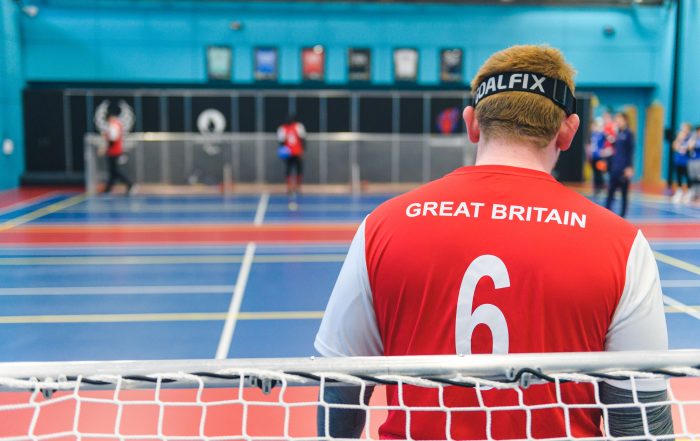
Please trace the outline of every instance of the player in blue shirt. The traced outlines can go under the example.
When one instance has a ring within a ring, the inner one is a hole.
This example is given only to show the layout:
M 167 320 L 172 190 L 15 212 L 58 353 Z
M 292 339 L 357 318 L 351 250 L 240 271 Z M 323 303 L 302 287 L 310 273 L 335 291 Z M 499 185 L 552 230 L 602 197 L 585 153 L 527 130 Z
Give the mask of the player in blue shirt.
M 611 209 L 615 194 L 618 189 L 621 191 L 622 203 L 620 215 L 625 218 L 627 212 L 629 184 L 633 175 L 633 166 L 632 168 L 635 141 L 634 136 L 629 127 L 629 120 L 626 114 L 620 112 L 615 115 L 615 122 L 618 128 L 616 139 L 614 143 L 614 153 L 610 159 L 609 172 L 609 186 L 606 207 Z
M 690 158 L 689 149 L 693 133 L 690 123 L 681 123 L 681 129 L 672 145 L 674 151 L 673 158 L 674 169 L 677 183 L 677 188 L 672 198 L 672 203 L 677 204 L 682 202 L 690 202 L 690 194 L 689 190 L 691 186 L 688 170 L 688 162 Z

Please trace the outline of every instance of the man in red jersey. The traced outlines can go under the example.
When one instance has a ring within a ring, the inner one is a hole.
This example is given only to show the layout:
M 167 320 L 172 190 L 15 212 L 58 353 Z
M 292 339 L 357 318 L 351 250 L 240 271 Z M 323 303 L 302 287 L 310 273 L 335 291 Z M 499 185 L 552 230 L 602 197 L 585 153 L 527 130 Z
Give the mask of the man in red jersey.
M 314 346 L 323 356 L 401 356 L 406 355 L 615 351 L 667 349 L 667 336 L 658 271 L 650 246 L 640 231 L 626 221 L 558 183 L 550 174 L 561 152 L 568 149 L 580 123 L 575 111 L 573 69 L 556 49 L 538 46 L 515 46 L 492 55 L 480 69 L 473 81 L 474 104 L 462 112 L 472 142 L 478 144 L 476 166 L 460 168 L 444 177 L 383 203 L 361 223 L 331 296 Z M 497 439 L 601 437 L 601 412 L 600 408 L 551 406 L 527 413 L 521 410 L 490 411 L 490 424 L 485 411 L 452 411 L 448 426 L 445 412 L 411 412 L 409 427 L 404 410 L 391 410 L 379 433 L 382 439 Z M 441 398 L 435 389 L 405 386 L 402 393 L 394 386 L 386 388 L 389 406 L 424 407 L 519 407 L 519 397 L 513 390 L 482 390 L 483 405 L 473 389 L 448 387 Z M 318 426 L 320 436 L 355 437 L 362 433 L 363 411 L 331 409 L 328 434 L 321 405 Z M 609 409 L 608 420 L 613 436 L 639 436 L 646 432 L 639 406 Z M 574 404 L 596 404 L 595 392 L 591 384 L 560 384 L 561 402 Z M 669 406 L 650 406 L 645 409 L 648 429 L 654 434 L 673 433 Z M 601 384 L 599 398 L 605 403 L 626 403 L 634 401 L 630 383 Z M 558 403 L 557 391 L 553 383 L 523 390 L 523 402 L 528 405 Z M 329 403 L 360 403 L 359 388 L 325 387 L 322 398 Z M 666 399 L 665 381 L 637 383 L 639 401 L 656 402 Z
M 107 149 L 106 153 L 108 162 L 108 180 L 103 193 L 110 193 L 114 184 L 118 181 L 123 182 L 127 187 L 127 195 L 131 193 L 133 186 L 132 182 L 119 170 L 119 159 L 123 153 L 123 127 L 121 122 L 118 117 L 118 112 L 114 109 L 109 109 L 107 119 L 107 129 L 103 135 L 107 143 Z
M 277 137 L 281 147 L 285 150 L 284 156 L 285 166 L 285 174 L 287 186 L 287 192 L 291 195 L 299 192 L 303 178 L 303 164 L 304 144 L 306 136 L 306 131 L 304 125 L 296 120 L 296 116 L 292 113 L 288 118 L 286 122 L 279 126 L 277 133 Z M 292 171 L 296 176 L 292 180 Z

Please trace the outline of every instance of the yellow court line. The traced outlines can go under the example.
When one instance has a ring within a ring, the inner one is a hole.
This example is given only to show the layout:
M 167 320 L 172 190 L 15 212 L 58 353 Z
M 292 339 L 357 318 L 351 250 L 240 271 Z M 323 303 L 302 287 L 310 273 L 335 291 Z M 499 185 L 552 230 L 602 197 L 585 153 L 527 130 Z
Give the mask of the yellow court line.
M 215 313 L 153 313 L 131 314 L 94 314 L 60 315 L 12 316 L 0 316 L 0 324 L 54 324 L 77 323 L 111 323 L 144 322 L 165 322 L 204 321 L 225 321 L 229 314 L 225 312 L 217 312 Z M 291 311 L 289 312 L 242 312 L 237 315 L 237 320 L 288 320 L 321 319 L 324 311 Z
M 0 258 L 0 266 L 79 265 L 141 265 L 178 264 L 205 264 L 228 263 L 242 263 L 243 256 L 200 255 L 198 256 L 96 256 L 44 257 L 4 258 Z M 254 258 L 254 263 L 308 263 L 343 262 L 346 254 L 298 254 L 296 255 L 259 255 Z
M 0 232 L 3 232 L 20 225 L 28 223 L 32 221 L 74 205 L 84 201 L 86 198 L 86 194 L 80 194 L 36 210 L 0 224 Z
M 695 265 L 691 263 L 675 258 L 659 252 L 654 252 L 653 254 L 658 261 L 665 263 L 698 275 L 700 275 L 700 266 Z

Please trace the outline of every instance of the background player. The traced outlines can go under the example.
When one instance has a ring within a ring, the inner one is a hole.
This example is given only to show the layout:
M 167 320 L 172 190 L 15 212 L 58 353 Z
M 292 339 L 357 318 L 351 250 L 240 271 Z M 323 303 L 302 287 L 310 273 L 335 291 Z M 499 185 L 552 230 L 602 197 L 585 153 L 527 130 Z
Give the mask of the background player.
M 629 123 L 628 116 L 622 112 L 618 112 L 615 116 L 615 124 L 617 131 L 614 143 L 614 152 L 610 159 L 609 170 L 609 180 L 608 195 L 606 201 L 606 208 L 611 209 L 615 194 L 619 188 L 621 194 L 621 205 L 620 216 L 625 218 L 628 205 L 628 195 L 630 182 L 633 176 L 633 159 L 635 144 L 634 136 L 629 127 Z
M 587 151 L 588 151 L 589 162 L 591 166 L 593 174 L 593 188 L 594 196 L 598 196 L 605 188 L 605 174 L 607 170 L 607 158 L 603 158 L 601 155 L 605 142 L 605 136 L 603 132 L 603 128 L 602 121 L 595 120 L 591 125 L 591 133 Z
M 296 115 L 290 114 L 286 122 L 279 126 L 277 133 L 277 137 L 281 147 L 287 146 L 289 152 L 284 159 L 285 163 L 285 173 L 288 195 L 297 195 L 301 190 L 301 186 L 303 179 L 303 157 L 305 146 L 306 131 L 304 125 L 297 121 Z M 294 178 L 291 177 L 294 173 Z
M 681 129 L 672 144 L 674 169 L 677 183 L 677 187 L 672 199 L 673 203 L 678 204 L 682 202 L 689 203 L 691 199 L 690 189 L 691 185 L 688 170 L 688 163 L 690 159 L 691 146 L 695 148 L 695 143 L 693 140 L 693 133 L 691 125 L 687 122 L 681 123 Z
M 466 108 L 463 115 L 471 141 L 478 144 L 476 166 L 463 168 L 381 205 L 359 227 L 331 296 L 314 346 L 325 356 L 347 356 L 606 351 L 667 349 L 667 335 L 657 267 L 649 244 L 637 228 L 554 180 L 550 174 L 560 153 L 568 149 L 579 126 L 573 99 L 573 70 L 557 49 L 535 46 L 515 46 L 490 56 L 474 78 L 475 106 Z M 404 410 L 390 410 L 379 436 L 394 439 L 478 439 L 567 438 L 567 421 L 574 437 L 600 437 L 601 409 L 590 408 L 546 408 L 528 415 L 521 411 L 490 412 L 489 434 L 485 412 L 452 412 L 448 427 L 445 412 L 412 412 L 408 429 Z M 403 406 L 480 407 L 474 390 L 446 388 L 442 397 L 433 389 L 404 387 L 401 398 Z M 609 409 L 608 420 L 614 437 L 644 434 L 639 406 Z M 333 410 L 330 414 L 330 436 L 353 437 L 360 435 L 364 416 L 361 411 Z M 597 401 L 591 384 L 561 384 L 561 399 L 567 403 L 593 404 Z M 646 407 L 646 421 L 652 434 L 671 433 L 672 423 L 668 406 Z M 601 384 L 600 399 L 607 404 L 633 401 L 629 383 Z M 552 383 L 523 390 L 523 401 L 529 403 L 557 403 L 557 391 Z M 325 387 L 323 400 L 333 403 L 359 403 L 359 389 Z M 518 406 L 519 398 L 513 391 L 489 390 L 482 393 L 486 406 Z M 665 400 L 665 383 L 636 383 L 639 401 Z M 399 391 L 394 385 L 386 388 L 388 405 L 399 405 Z M 319 407 L 319 435 L 326 436 L 323 409 Z M 575 215 L 583 222 L 570 222 Z M 525 430 L 529 419 L 532 433 Z
M 121 122 L 118 117 L 119 113 L 115 108 L 108 108 L 107 119 L 108 124 L 107 129 L 103 135 L 107 143 L 107 149 L 106 153 L 108 166 L 108 180 L 103 193 L 110 193 L 114 185 L 118 181 L 123 182 L 127 186 L 126 194 L 130 195 L 133 188 L 133 184 L 119 169 L 119 159 L 123 153 L 123 127 Z

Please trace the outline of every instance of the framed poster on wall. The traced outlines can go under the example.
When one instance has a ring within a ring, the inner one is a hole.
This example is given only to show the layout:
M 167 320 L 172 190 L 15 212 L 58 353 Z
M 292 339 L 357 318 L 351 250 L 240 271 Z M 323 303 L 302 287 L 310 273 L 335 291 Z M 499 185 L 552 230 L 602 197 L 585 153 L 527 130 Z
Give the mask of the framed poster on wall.
M 325 51 L 322 45 L 315 45 L 317 46 L 303 48 L 301 53 L 302 63 L 302 79 L 305 81 L 324 81 L 325 77 Z
M 231 81 L 232 59 L 232 52 L 231 47 L 225 46 L 216 46 L 212 45 L 207 47 L 206 51 L 207 71 L 207 76 L 209 80 L 216 81 Z
M 366 82 L 370 81 L 371 75 L 370 64 L 371 66 L 371 53 L 370 49 L 362 48 L 350 48 L 348 51 L 348 77 L 349 81 Z
M 449 83 L 458 83 L 463 81 L 463 51 L 459 48 L 453 48 L 449 49 L 442 49 L 440 55 L 440 78 L 442 82 Z
M 269 47 L 259 47 L 254 49 L 254 77 L 256 81 L 276 81 L 278 77 L 278 52 L 277 48 Z
M 418 66 L 418 51 L 413 48 L 398 48 L 393 51 L 394 71 L 394 79 L 398 82 L 417 82 Z

